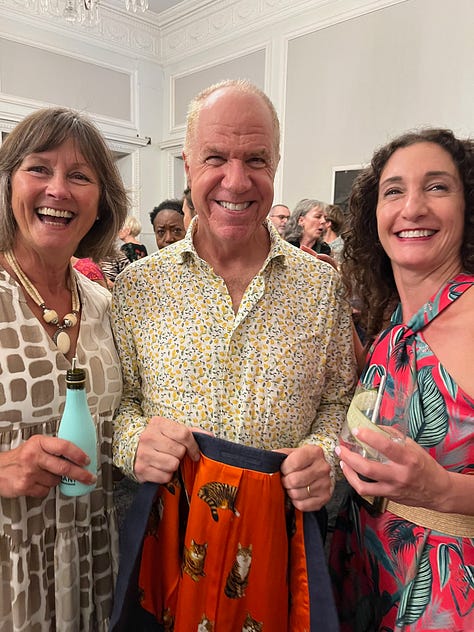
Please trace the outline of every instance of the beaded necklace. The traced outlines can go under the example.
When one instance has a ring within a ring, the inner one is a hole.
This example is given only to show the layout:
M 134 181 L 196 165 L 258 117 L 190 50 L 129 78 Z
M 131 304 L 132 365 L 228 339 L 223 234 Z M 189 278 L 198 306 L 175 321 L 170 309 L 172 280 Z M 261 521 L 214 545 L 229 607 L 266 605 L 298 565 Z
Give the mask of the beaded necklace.
M 6 259 L 13 270 L 24 289 L 35 303 L 39 307 L 43 310 L 42 319 L 48 324 L 56 325 L 57 329 L 52 338 L 61 353 L 67 354 L 71 345 L 71 341 L 66 329 L 74 327 L 78 321 L 78 315 L 81 307 L 76 280 L 73 273 L 71 263 L 69 266 L 70 282 L 72 299 L 72 307 L 71 312 L 66 314 L 60 324 L 58 315 L 56 311 L 47 307 L 43 299 L 37 290 L 21 268 L 13 252 L 11 250 L 4 253 Z

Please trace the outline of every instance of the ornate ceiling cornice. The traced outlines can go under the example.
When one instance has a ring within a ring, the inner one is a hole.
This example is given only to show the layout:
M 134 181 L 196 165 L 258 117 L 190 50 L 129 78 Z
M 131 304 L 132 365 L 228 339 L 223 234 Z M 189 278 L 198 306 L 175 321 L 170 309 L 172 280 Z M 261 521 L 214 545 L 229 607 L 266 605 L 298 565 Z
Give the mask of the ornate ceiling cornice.
M 155 22 L 106 5 L 101 5 L 101 20 L 98 25 L 91 27 L 67 23 L 62 17 L 51 16 L 41 12 L 38 0 L 0 0 L 0 17 L 23 24 L 68 38 L 124 54 L 160 63 L 161 53 L 160 47 L 161 37 L 159 28 Z M 38 34 L 32 44 L 41 42 L 43 38 Z M 6 30 L 0 26 L 0 36 Z
M 0 0 L 0 16 L 21 22 L 127 55 L 131 55 L 163 65 L 180 61 L 188 56 L 257 31 L 268 32 L 268 27 L 293 17 L 307 16 L 308 27 L 319 22 L 329 24 L 409 0 L 188 0 L 158 15 L 151 12 L 135 15 L 103 3 L 101 7 L 102 18 L 100 24 L 92 28 L 68 24 L 64 19 L 49 16 L 41 13 L 38 0 Z
M 203 10 L 197 9 L 193 11 L 183 12 L 180 18 L 161 25 L 161 63 L 165 64 L 177 62 L 199 52 L 224 43 L 237 40 L 253 32 L 260 31 L 266 38 L 277 23 L 289 22 L 290 18 L 301 18 L 308 30 L 314 25 L 327 25 L 409 0 L 219 0 L 215 2 L 195 2 L 196 6 L 206 4 Z

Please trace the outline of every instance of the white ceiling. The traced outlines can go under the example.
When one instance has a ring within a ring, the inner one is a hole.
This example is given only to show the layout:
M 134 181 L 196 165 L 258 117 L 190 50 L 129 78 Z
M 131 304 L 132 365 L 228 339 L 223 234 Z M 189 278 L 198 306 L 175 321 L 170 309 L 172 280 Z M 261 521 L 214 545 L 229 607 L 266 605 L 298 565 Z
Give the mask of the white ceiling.
M 152 12 L 158 15 L 163 12 L 176 7 L 183 4 L 187 4 L 189 0 L 148 0 L 149 6 L 148 11 Z M 122 9 L 125 7 L 125 0 L 107 0 L 107 4 L 109 4 L 115 7 Z M 137 15 L 143 15 L 139 11 Z
M 149 10 L 154 12 L 158 14 L 166 10 L 181 4 L 185 0 L 149 0 Z

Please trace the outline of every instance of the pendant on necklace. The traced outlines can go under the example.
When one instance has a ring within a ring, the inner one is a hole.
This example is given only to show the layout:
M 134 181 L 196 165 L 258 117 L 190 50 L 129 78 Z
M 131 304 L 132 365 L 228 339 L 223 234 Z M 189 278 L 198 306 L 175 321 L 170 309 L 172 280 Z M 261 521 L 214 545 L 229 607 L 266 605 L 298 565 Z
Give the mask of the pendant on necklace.
M 43 307 L 43 319 L 46 323 L 53 324 L 57 325 L 59 321 L 57 312 L 54 310 Z
M 56 345 L 59 351 L 65 355 L 67 354 L 70 348 L 71 342 L 68 334 L 62 329 L 58 329 L 58 330 L 53 336 L 53 341 Z
M 20 266 L 12 250 L 5 252 L 5 257 L 24 289 L 37 306 L 43 310 L 42 317 L 45 323 L 56 326 L 57 330 L 52 337 L 53 342 L 55 343 L 59 351 L 65 355 L 69 352 L 71 345 L 71 339 L 64 329 L 75 327 L 78 322 L 78 316 L 81 308 L 76 279 L 75 279 L 71 264 L 69 262 L 69 279 L 71 291 L 71 300 L 72 310 L 64 316 L 62 324 L 59 324 L 59 318 L 56 310 L 48 308 L 38 291 L 23 271 Z

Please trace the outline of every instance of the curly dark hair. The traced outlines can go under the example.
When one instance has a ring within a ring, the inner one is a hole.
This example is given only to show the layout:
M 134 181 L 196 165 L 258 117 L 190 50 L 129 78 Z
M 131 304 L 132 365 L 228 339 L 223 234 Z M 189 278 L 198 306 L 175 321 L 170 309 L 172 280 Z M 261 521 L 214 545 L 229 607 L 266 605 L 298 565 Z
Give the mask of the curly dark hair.
M 423 142 L 435 143 L 449 153 L 457 167 L 463 185 L 465 204 L 464 233 L 461 248 L 461 258 L 464 270 L 469 273 L 474 273 L 474 142 L 470 139 L 457 139 L 450 129 L 425 128 L 421 130 L 408 132 L 396 138 L 376 151 L 368 168 L 361 172 L 354 182 L 350 197 L 347 229 L 343 233 L 344 243 L 343 260 L 341 268 L 344 282 L 350 296 L 355 296 L 360 314 L 360 321 L 370 341 L 383 328 L 399 299 L 390 260 L 381 245 L 377 230 L 376 210 L 381 173 L 391 156 L 399 149 Z
M 175 198 L 171 199 L 167 199 L 162 202 L 157 206 L 149 213 L 151 224 L 154 225 L 154 221 L 158 213 L 162 211 L 174 211 L 183 216 L 184 216 L 182 205 L 183 204 L 182 199 Z

